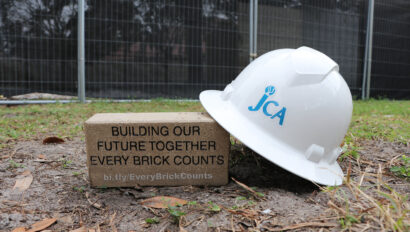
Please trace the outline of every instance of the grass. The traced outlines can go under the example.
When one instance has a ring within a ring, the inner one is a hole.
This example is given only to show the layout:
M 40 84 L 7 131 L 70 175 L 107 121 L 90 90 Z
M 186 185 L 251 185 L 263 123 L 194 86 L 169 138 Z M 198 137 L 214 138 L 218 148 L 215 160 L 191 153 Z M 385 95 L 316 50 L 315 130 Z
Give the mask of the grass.
M 399 177 L 407 179 L 410 179 L 410 157 L 406 157 L 404 154 L 400 159 L 398 164 L 391 167 L 390 170 L 392 173 Z
M 53 135 L 63 138 L 84 137 L 83 130 L 83 122 L 96 113 L 109 112 L 155 112 L 204 111 L 199 102 L 179 102 L 161 99 L 157 99 L 150 102 L 126 103 L 118 103 L 102 102 L 86 104 L 71 103 L 71 104 L 35 105 L 11 106 L 13 107 L 0 106 L 0 149 L 6 147 L 8 142 L 12 142 L 16 140 L 27 140 L 38 139 L 45 135 Z
M 408 201 L 408 196 L 400 194 L 383 181 L 381 168 L 377 173 L 378 174 L 363 172 L 362 175 L 365 178 L 373 178 L 376 174 L 377 178 L 374 185 L 368 186 L 362 186 L 362 183 L 352 180 L 348 176 L 344 178 L 344 185 L 336 187 L 325 187 L 321 189 L 329 194 L 330 198 L 327 204 L 337 217 L 343 231 L 364 231 L 369 229 L 379 231 L 401 231 L 399 232 L 409 231 L 410 227 L 409 213 L 410 205 Z
M 84 121 L 95 113 L 108 112 L 168 112 L 191 111 L 204 111 L 199 102 L 181 102 L 162 99 L 155 99 L 149 102 L 127 103 L 119 103 L 103 102 L 84 104 L 73 103 L 69 104 L 35 105 L 28 105 L 8 107 L 4 106 L 0 106 L 0 149 L 6 147 L 8 142 L 12 142 L 16 140 L 27 140 L 38 139 L 45 135 L 52 135 L 64 138 L 85 137 L 82 131 Z M 410 101 L 368 100 L 370 101 L 355 101 L 352 121 L 350 129 L 345 140 L 346 150 L 349 151 L 347 155 L 355 155 L 357 149 L 356 142 L 359 139 L 381 139 L 393 142 L 399 142 L 407 144 L 410 138 Z
M 354 101 L 354 108 L 353 117 L 347 139 L 352 140 L 356 138 L 363 139 L 371 139 L 369 140 L 381 139 L 393 142 L 399 142 L 407 144 L 410 138 L 410 101 L 400 101 L 378 100 L 372 100 L 368 101 Z

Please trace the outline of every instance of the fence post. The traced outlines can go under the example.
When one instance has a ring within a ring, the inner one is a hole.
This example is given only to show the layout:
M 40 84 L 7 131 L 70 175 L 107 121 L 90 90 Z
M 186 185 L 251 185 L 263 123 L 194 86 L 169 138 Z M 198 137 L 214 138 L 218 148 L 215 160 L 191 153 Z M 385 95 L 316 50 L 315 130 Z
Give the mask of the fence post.
M 79 101 L 84 104 L 86 99 L 85 94 L 85 36 L 84 15 L 84 0 L 78 0 L 78 42 L 77 40 L 78 46 L 78 95 Z
M 254 39 L 253 32 L 254 34 L 253 25 L 253 12 L 254 14 L 253 7 L 254 7 L 253 0 L 249 0 L 249 10 L 250 8 L 249 15 L 249 62 L 252 62 L 253 60 L 253 55 L 252 57 L 253 51 L 253 37 Z
M 363 76 L 362 89 L 362 100 L 369 99 L 370 95 L 371 72 L 372 54 L 372 48 L 373 32 L 374 10 L 374 0 L 369 0 L 368 3 L 368 14 L 367 18 L 366 39 L 365 47 L 364 62 Z
M 258 0 L 250 0 L 249 2 L 250 6 L 249 29 L 249 54 L 250 62 L 252 62 L 257 56 L 257 34 L 258 4 Z
M 253 52 L 253 58 L 256 59 L 257 57 L 257 32 L 258 16 L 258 0 L 254 0 L 254 15 L 253 13 L 254 19 L 254 27 L 253 25 L 254 32 L 254 36 L 253 43 L 254 41 Z

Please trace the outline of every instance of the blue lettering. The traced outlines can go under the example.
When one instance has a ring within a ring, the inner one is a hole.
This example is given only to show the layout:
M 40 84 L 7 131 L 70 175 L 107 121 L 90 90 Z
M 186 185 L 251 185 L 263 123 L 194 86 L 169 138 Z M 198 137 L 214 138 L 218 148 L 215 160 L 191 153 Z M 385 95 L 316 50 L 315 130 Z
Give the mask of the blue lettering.
M 286 109 L 284 106 L 281 110 L 271 117 L 272 120 L 273 118 L 278 117 L 280 119 L 279 123 L 282 127 L 286 111 Z
M 270 114 L 267 112 L 267 108 L 269 104 L 274 104 L 275 106 L 279 106 L 279 104 L 275 101 L 268 101 L 268 103 L 267 101 L 263 107 L 263 113 L 267 116 L 272 116 L 272 114 Z
M 258 111 L 261 107 L 268 97 L 268 95 L 264 94 L 258 103 L 253 109 L 252 106 L 249 106 L 248 109 L 250 111 Z
M 265 103 L 269 96 L 273 95 L 276 91 L 274 86 L 267 86 L 265 89 L 265 93 L 261 98 L 255 107 L 249 106 L 248 109 L 250 111 L 258 111 L 263 106 L 263 114 L 273 119 L 276 117 L 280 118 L 279 119 L 279 125 L 282 126 L 286 112 L 286 107 L 283 107 L 281 110 L 274 114 L 270 114 L 268 111 L 268 106 L 271 104 L 278 108 L 279 104 L 277 101 L 268 101 Z

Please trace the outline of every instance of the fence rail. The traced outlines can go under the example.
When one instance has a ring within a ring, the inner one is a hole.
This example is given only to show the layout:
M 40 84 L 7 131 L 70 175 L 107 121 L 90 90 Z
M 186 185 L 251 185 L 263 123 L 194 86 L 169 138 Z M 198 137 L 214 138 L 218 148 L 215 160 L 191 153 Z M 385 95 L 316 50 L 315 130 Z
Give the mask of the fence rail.
M 271 50 L 288 47 L 308 46 L 324 52 L 339 64 L 341 73 L 356 98 L 383 97 L 402 99 L 410 99 L 410 2 L 402 0 L 315 0 L 194 0 L 83 0 L 49 1 L 0 0 L 0 94 L 6 97 L 33 92 L 44 92 L 77 96 L 83 101 L 87 98 L 132 99 L 147 99 L 159 97 L 197 99 L 200 92 L 206 89 L 223 89 L 226 84 L 233 80 L 251 60 Z M 373 17 L 369 9 L 374 9 Z

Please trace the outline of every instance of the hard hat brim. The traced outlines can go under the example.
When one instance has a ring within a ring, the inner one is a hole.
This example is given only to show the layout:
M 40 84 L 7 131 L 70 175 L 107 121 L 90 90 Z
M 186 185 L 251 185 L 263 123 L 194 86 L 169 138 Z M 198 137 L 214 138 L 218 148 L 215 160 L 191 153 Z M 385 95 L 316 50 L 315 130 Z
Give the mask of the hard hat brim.
M 312 162 L 306 159 L 303 154 L 287 145 L 277 140 L 269 134 L 260 129 L 253 123 L 243 116 L 231 102 L 222 100 L 221 95 L 222 91 L 212 90 L 202 91 L 199 97 L 201 103 L 206 110 L 222 127 L 248 147 L 268 160 L 294 174 L 303 178 L 319 184 L 332 186 L 341 185 L 343 181 L 343 172 L 337 162 L 330 164 L 324 161 L 317 163 Z

